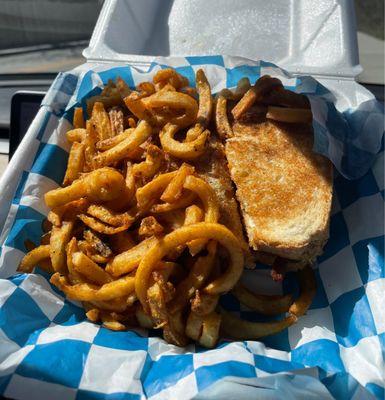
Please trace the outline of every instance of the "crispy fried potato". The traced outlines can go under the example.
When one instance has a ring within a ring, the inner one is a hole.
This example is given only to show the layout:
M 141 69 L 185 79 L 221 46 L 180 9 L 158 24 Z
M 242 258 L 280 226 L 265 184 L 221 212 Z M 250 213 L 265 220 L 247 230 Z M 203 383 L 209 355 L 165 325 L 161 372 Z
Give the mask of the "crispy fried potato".
M 102 285 L 111 282 L 112 280 L 111 276 L 102 268 L 99 266 L 83 253 L 79 251 L 72 254 L 72 263 L 75 270 L 85 277 L 89 281 L 93 283 Z
M 92 112 L 92 120 L 95 126 L 95 128 L 99 141 L 107 139 L 113 137 L 113 132 L 111 128 L 110 120 L 107 112 L 106 112 L 103 104 L 99 102 L 95 102 Z
M 118 134 L 117 135 L 110 138 L 104 139 L 106 140 L 98 141 L 96 144 L 96 149 L 100 151 L 104 151 L 108 150 L 112 148 L 126 139 L 134 132 L 134 128 L 129 128 Z
M 155 87 L 153 83 L 149 82 L 143 82 L 138 84 L 137 88 L 141 93 L 142 96 L 145 97 L 149 96 L 154 93 L 155 93 Z
M 98 264 L 106 264 L 109 260 L 110 262 L 110 257 L 105 257 L 97 253 L 90 243 L 84 240 L 79 240 L 78 243 L 79 250 L 82 252 L 94 262 Z
M 91 97 L 86 101 L 87 107 L 87 113 L 88 117 L 91 117 L 93 108 L 95 103 L 97 102 L 102 103 L 105 109 L 108 109 L 115 106 L 120 106 L 122 103 L 122 98 L 120 92 L 120 90 L 117 90 L 109 96 L 106 96 L 98 95 Z
M 118 77 L 115 83 L 118 90 L 122 99 L 123 99 L 128 96 L 131 92 L 130 88 L 122 78 Z
M 224 140 L 233 136 L 233 132 L 227 116 L 227 100 L 224 96 L 219 96 L 216 102 L 216 110 L 215 119 L 217 132 L 220 138 Z
M 219 218 L 219 206 L 217 198 L 214 189 L 206 182 L 202 179 L 191 175 L 186 178 L 184 184 L 184 188 L 189 190 L 197 195 L 200 199 L 204 207 L 205 212 L 204 221 L 207 222 L 217 222 Z M 191 255 L 195 255 L 199 253 L 204 247 L 206 244 L 206 240 L 198 239 L 188 243 L 188 245 Z
M 100 167 L 110 165 L 125 158 L 138 147 L 149 138 L 152 132 L 151 126 L 145 121 L 141 121 L 135 130 L 124 140 L 113 147 L 97 155 L 94 160 L 96 165 Z
M 77 107 L 74 109 L 73 122 L 74 129 L 85 128 L 85 123 L 83 115 L 83 111 L 82 107 Z
M 127 121 L 129 128 L 135 128 L 137 127 L 137 123 L 134 118 L 130 117 L 127 120 Z
M 174 70 L 175 69 L 169 68 L 165 68 L 167 69 L 162 69 L 160 70 L 154 75 L 153 80 L 154 84 L 162 84 L 164 85 L 169 84 L 171 85 L 177 90 L 183 87 L 188 85 L 189 83 L 188 79 L 184 77 Z
M 163 334 L 165 339 L 170 343 L 180 346 L 184 346 L 189 342 L 184 332 L 184 329 L 178 329 L 181 325 L 178 320 L 182 316 L 176 315 L 173 317 L 168 314 L 166 306 L 166 297 L 165 290 L 166 292 L 164 281 L 159 279 L 147 290 L 148 300 L 148 304 L 151 315 L 156 325 L 156 328 L 163 328 Z
M 310 109 L 310 105 L 309 101 L 305 95 L 299 94 L 286 89 L 282 87 L 276 87 L 276 88 L 263 96 L 262 102 L 267 105 L 281 106 L 293 108 Z
M 20 272 L 31 273 L 36 266 L 40 264 L 43 260 L 49 259 L 50 255 L 50 245 L 42 245 L 30 250 L 23 258 L 17 270 Z
M 85 139 L 87 134 L 87 130 L 84 128 L 75 128 L 77 129 L 69 130 L 66 134 L 67 140 L 72 143 L 75 142 L 83 142 Z
M 48 221 L 54 226 L 61 226 L 63 221 L 71 221 L 75 219 L 81 213 L 85 212 L 89 205 L 89 201 L 84 198 L 80 198 L 80 199 L 72 201 L 57 207 L 53 208 L 49 213 L 47 217 Z
M 69 242 L 66 248 L 66 253 L 67 257 L 66 258 L 67 262 L 68 274 L 67 276 L 70 283 L 73 284 L 84 283 L 85 281 L 83 277 L 80 273 L 78 273 L 73 264 L 72 259 L 72 255 L 79 250 L 77 241 L 75 237 L 73 237 Z
M 126 296 L 122 296 L 122 297 L 107 301 L 94 301 L 90 302 L 91 305 L 96 307 L 100 310 L 109 311 L 113 311 L 117 312 L 122 313 L 127 310 L 127 308 L 131 306 L 127 301 L 130 296 L 132 296 L 132 294 L 131 293 L 128 297 Z
M 256 294 L 249 291 L 246 287 L 239 283 L 232 289 L 232 294 L 243 304 L 252 310 L 253 310 L 265 315 L 278 315 L 287 312 L 289 308 L 293 301 L 293 298 L 291 294 L 283 295 L 282 296 L 276 295 L 266 295 Z
M 183 189 L 183 185 L 185 180 L 188 175 L 194 174 L 194 167 L 191 166 L 185 163 L 184 162 L 179 169 L 177 173 L 167 186 L 160 198 L 164 202 L 172 203 L 176 201 L 181 197 Z
M 310 306 L 313 300 L 316 293 L 316 284 L 315 275 L 313 270 L 311 266 L 307 265 L 306 267 L 298 271 L 297 274 L 299 279 L 300 287 L 300 295 L 294 302 L 289 309 L 289 313 L 297 317 L 299 317 L 305 314 Z
M 223 88 L 218 94 L 217 92 L 217 99 L 220 97 L 222 97 L 227 100 L 237 100 L 241 99 L 237 97 L 233 91 L 227 88 Z
M 191 302 L 191 310 L 198 315 L 204 316 L 209 314 L 213 312 L 217 306 L 218 305 L 219 297 L 218 295 L 211 295 L 204 293 L 200 293 L 200 291 L 196 289 L 195 296 Z
M 85 230 L 83 233 L 84 238 L 92 247 L 97 253 L 105 257 L 110 257 L 112 256 L 112 252 L 108 245 L 100 239 L 100 237 L 90 230 Z
M 169 123 L 175 125 L 179 128 L 183 128 L 188 126 L 196 121 L 198 110 L 198 104 L 193 98 L 183 93 L 171 91 L 159 91 L 148 97 L 141 99 L 141 102 L 144 106 L 146 110 L 149 110 L 156 114 L 156 109 L 160 109 L 162 107 L 168 107 L 172 110 L 176 110 L 182 114 L 165 119 L 163 118 L 158 119 L 158 125 L 164 125 L 165 123 Z
M 160 140 L 163 150 L 175 157 L 186 160 L 192 160 L 197 158 L 205 152 L 206 148 L 206 143 L 209 137 L 210 133 L 208 130 L 202 130 L 201 134 L 195 139 L 191 141 L 187 142 L 180 142 L 174 138 L 174 137 L 178 130 L 178 125 L 168 124 L 164 126 L 159 135 Z
M 268 74 L 258 79 L 254 85 L 246 92 L 242 98 L 232 110 L 231 112 L 236 120 L 241 118 L 244 113 L 256 102 L 262 100 L 263 96 L 272 90 L 277 87 L 282 87 L 282 84 L 280 80 L 276 78 L 271 78 Z
M 147 179 L 151 178 L 157 174 L 161 166 L 165 159 L 163 151 L 158 147 L 152 144 L 149 144 L 146 149 L 146 159 L 142 163 L 136 164 L 132 167 L 132 172 L 134 177 L 142 179 Z
M 298 318 L 293 315 L 290 315 L 282 320 L 269 322 L 251 322 L 239 319 L 228 312 L 221 310 L 222 320 L 221 328 L 225 334 L 235 339 L 242 340 L 252 340 L 278 333 L 294 324 Z
M 311 110 L 307 109 L 295 108 L 289 108 L 272 106 L 268 106 L 266 117 L 268 119 L 282 122 L 291 123 L 312 123 L 312 114 Z
M 204 220 L 204 212 L 201 208 L 194 204 L 186 208 L 185 212 L 185 216 L 184 225 L 188 226 L 196 223 L 201 222 Z
M 108 272 L 113 276 L 116 277 L 126 274 L 132 271 L 138 267 L 141 260 L 148 251 L 152 247 L 157 243 L 158 239 L 154 237 L 150 237 L 142 241 L 137 245 L 122 253 L 115 256 L 113 260 L 107 265 L 106 270 Z
M 89 321 L 94 322 L 98 322 L 100 319 L 100 310 L 96 309 L 97 308 L 92 308 L 86 312 L 86 316 Z
M 193 127 L 189 128 L 186 134 L 184 141 L 185 143 L 191 142 L 195 140 L 200 136 L 203 131 L 203 128 L 201 124 L 195 124 Z
M 185 193 L 183 193 L 181 197 L 172 203 L 162 203 L 153 205 L 150 209 L 150 212 L 153 213 L 157 214 L 164 213 L 179 209 L 184 208 L 192 204 L 196 198 L 196 197 L 195 193 L 189 191 L 185 191 Z
M 183 309 L 188 303 L 189 299 L 193 297 L 197 290 L 201 288 L 206 282 L 213 268 L 217 245 L 215 241 L 210 241 L 207 247 L 208 254 L 197 259 L 193 265 L 187 277 L 183 280 L 180 283 L 177 287 L 175 297 L 173 303 L 170 307 L 170 312 L 173 313 Z
M 102 205 L 95 205 L 93 204 L 88 207 L 87 212 L 90 216 L 98 219 L 106 224 L 116 227 L 124 226 L 128 228 L 136 219 L 127 212 L 123 213 L 116 213 L 106 207 Z
M 163 92 L 170 91 L 175 92 L 177 91 L 175 87 L 172 84 L 163 82 L 159 82 L 154 85 L 155 87 L 156 92 Z
M 235 90 L 235 94 L 239 100 L 251 87 L 251 86 L 249 78 L 245 77 L 243 78 L 242 78 L 238 81 L 237 86 Z
M 128 208 L 133 202 L 137 186 L 135 179 L 132 172 L 132 166 L 131 162 L 127 161 L 126 166 L 126 170 L 125 185 L 122 192 L 121 196 L 113 200 L 106 202 L 104 205 L 114 211 L 120 211 Z
M 103 89 L 101 93 L 101 96 L 105 96 L 107 97 L 113 95 L 116 88 L 115 84 L 112 79 L 109 79 L 107 83 Z
M 153 116 L 151 112 L 147 108 L 143 101 L 144 95 L 137 92 L 131 92 L 124 100 L 125 104 L 129 110 L 134 116 L 140 120 L 144 120 L 148 122 L 152 125 L 156 125 L 156 121 Z
M 108 116 L 109 116 L 112 135 L 112 137 L 113 137 L 124 132 L 124 116 L 122 110 L 118 108 L 114 108 L 109 111 Z
M 70 284 L 65 276 L 61 276 L 58 272 L 51 276 L 50 282 L 56 286 L 65 293 L 68 298 L 80 301 L 106 301 L 115 299 L 123 296 L 127 296 L 133 292 L 135 287 L 135 277 L 129 276 L 124 277 L 105 284 L 101 286 L 97 286 L 89 283 L 79 283 L 72 285 Z
M 149 249 L 141 260 L 136 273 L 136 279 L 135 290 L 139 300 L 146 311 L 147 309 L 146 297 L 148 286 L 148 281 L 152 272 L 158 263 L 169 251 L 192 240 L 200 238 L 209 240 L 212 239 L 217 241 L 228 250 L 230 258 L 230 264 L 226 271 L 218 278 L 205 287 L 204 292 L 211 294 L 219 294 L 230 290 L 238 280 L 242 272 L 244 261 L 243 253 L 238 240 L 229 230 L 220 224 L 204 222 L 181 228 L 167 235 L 156 244 Z
M 80 174 L 83 170 L 85 162 L 85 154 L 84 156 L 85 145 L 82 143 L 74 142 L 71 147 L 68 161 L 67 168 L 63 182 L 63 186 L 66 186 L 70 184 L 75 180 L 78 179 Z
M 153 236 L 157 236 L 163 233 L 164 229 L 162 225 L 157 221 L 155 217 L 151 216 L 150 216 L 143 218 L 140 224 L 139 231 L 138 230 L 139 236 L 149 237 Z
M 118 227 L 107 225 L 93 217 L 83 214 L 79 214 L 78 217 L 85 225 L 97 232 L 108 235 L 113 235 L 126 230 L 130 227 L 126 225 L 116 226 Z
M 211 93 L 211 89 L 209 83 L 203 70 L 199 69 L 196 73 L 196 81 L 197 89 L 199 97 L 199 107 L 197 117 L 197 122 L 204 127 L 208 127 L 207 126 L 210 121 L 213 107 L 213 102 Z
M 85 147 L 84 151 L 85 157 L 85 171 L 92 171 L 94 168 L 94 158 L 96 154 L 96 150 L 95 147 L 97 140 L 98 140 L 96 131 L 94 126 L 91 120 L 86 121 L 86 135 L 84 141 Z
M 166 173 L 158 176 L 150 182 L 136 191 L 136 197 L 137 203 L 139 208 L 143 210 L 148 209 L 160 196 L 163 191 L 171 181 L 176 175 L 177 171 Z
M 62 273 L 66 273 L 67 271 L 66 251 L 66 247 L 71 238 L 74 225 L 74 221 L 64 221 L 60 227 L 53 226 L 51 233 L 50 240 L 50 256 L 52 264 L 54 271 Z
M 219 218 L 219 207 L 217 198 L 214 189 L 206 182 L 203 179 L 190 175 L 186 177 L 184 184 L 184 188 L 196 193 L 200 199 L 204 207 L 205 215 L 205 222 L 217 222 Z
M 84 197 L 89 199 L 92 201 L 104 201 L 111 200 L 117 197 L 122 193 L 125 182 L 123 176 L 115 170 L 111 168 L 101 168 L 91 172 L 82 179 L 75 180 L 71 185 L 64 188 L 55 189 L 50 191 L 45 194 L 45 201 L 48 207 L 53 208 L 58 207 L 70 202 Z
M 114 317 L 109 314 L 102 313 L 101 320 L 102 318 L 102 326 L 106 328 L 115 331 L 123 331 L 127 330 L 127 327 L 123 324 L 115 319 Z

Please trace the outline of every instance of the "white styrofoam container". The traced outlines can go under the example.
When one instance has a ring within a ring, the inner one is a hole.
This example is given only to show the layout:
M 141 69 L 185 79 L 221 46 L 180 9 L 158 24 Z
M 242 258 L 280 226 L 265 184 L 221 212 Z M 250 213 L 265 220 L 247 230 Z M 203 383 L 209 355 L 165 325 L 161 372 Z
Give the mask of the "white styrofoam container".
M 153 56 L 220 55 L 240 56 L 256 60 L 270 61 L 292 73 L 307 74 L 326 79 L 354 79 L 362 70 L 359 64 L 354 8 L 354 2 L 350 0 L 324 0 L 320 1 L 298 0 L 112 0 L 106 0 L 93 33 L 89 46 L 83 53 L 87 61 L 100 62 L 124 61 L 133 64 L 145 64 L 151 61 Z

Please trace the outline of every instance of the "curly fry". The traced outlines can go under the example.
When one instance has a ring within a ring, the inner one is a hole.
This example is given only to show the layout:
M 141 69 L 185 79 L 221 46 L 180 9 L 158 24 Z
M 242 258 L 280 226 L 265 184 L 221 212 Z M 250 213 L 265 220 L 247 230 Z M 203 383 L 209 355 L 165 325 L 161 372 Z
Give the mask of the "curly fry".
M 94 164 L 100 167 L 109 165 L 128 157 L 131 152 L 132 152 L 149 138 L 152 132 L 151 126 L 147 122 L 143 120 L 139 124 L 132 133 L 124 140 L 113 147 L 103 152 L 98 154 L 94 159 Z
M 297 319 L 293 314 L 287 317 L 282 320 L 269 322 L 251 322 L 240 319 L 227 312 L 221 310 L 222 318 L 222 323 L 221 327 L 224 333 L 235 339 L 244 340 L 251 340 L 275 334 L 289 327 L 295 323 Z
M 184 77 L 173 69 L 171 68 L 165 68 L 167 69 L 162 69 L 160 70 L 155 74 L 153 78 L 153 82 L 156 84 L 160 84 L 160 83 L 164 85 L 169 84 L 171 85 L 177 90 L 183 87 L 188 85 L 189 83 L 188 79 Z
M 202 130 L 201 134 L 191 141 L 187 142 L 180 142 L 174 138 L 174 137 L 178 130 L 178 125 L 166 124 L 162 130 L 159 135 L 161 144 L 163 149 L 174 157 L 187 160 L 191 160 L 195 159 L 203 154 L 205 150 L 206 143 L 210 134 L 209 130 Z
M 227 228 L 222 225 L 215 223 L 207 223 L 205 222 L 180 228 L 168 234 L 155 245 L 145 254 L 140 263 L 136 275 L 136 279 L 135 290 L 138 298 L 145 310 L 149 309 L 146 301 L 149 278 L 152 272 L 156 267 L 157 263 L 167 254 L 173 249 L 192 240 L 201 238 L 204 239 L 212 239 L 217 241 L 228 250 L 230 257 L 230 264 L 226 272 L 209 284 L 204 291 L 210 294 L 217 294 L 225 292 L 231 289 L 238 280 L 242 272 L 244 260 L 243 253 L 238 240 Z
M 231 112 L 236 120 L 241 118 L 244 113 L 257 101 L 261 101 L 264 95 L 271 91 L 273 89 L 277 87 L 282 87 L 282 83 L 279 79 L 275 78 L 271 78 L 268 74 L 258 79 L 254 85 L 246 92 L 242 98 L 232 110 Z
M 112 300 L 123 296 L 127 296 L 133 292 L 135 287 L 135 277 L 127 276 L 105 284 L 101 286 L 85 283 L 79 283 L 72 285 L 69 284 L 67 279 L 65 276 L 61 276 L 58 272 L 51 276 L 50 282 L 59 288 L 65 295 L 71 299 L 81 301 L 101 301 Z
M 216 103 L 216 113 L 215 118 L 217 131 L 221 139 L 229 138 L 233 136 L 233 132 L 228 119 L 227 112 L 227 100 L 224 96 L 219 96 Z
M 80 214 L 78 217 L 83 223 L 89 227 L 97 232 L 108 235 L 113 235 L 126 230 L 130 227 L 126 225 L 122 225 L 117 227 L 109 226 L 103 223 L 92 217 L 88 216 L 84 214 Z
M 194 167 L 191 166 L 185 163 L 179 168 L 177 173 L 173 179 L 170 182 L 162 194 L 160 199 L 165 202 L 172 203 L 176 201 L 181 197 L 183 189 L 183 184 L 187 176 L 194 173 Z
M 98 219 L 106 224 L 111 225 L 115 227 L 124 226 L 129 227 L 136 219 L 127 212 L 121 213 L 116 213 L 112 211 L 106 207 L 102 205 L 97 205 L 91 204 L 87 210 L 87 214 L 93 217 Z
M 21 261 L 19 266 L 17 270 L 20 272 L 31 273 L 36 266 L 44 260 L 49 259 L 50 255 L 50 245 L 42 245 L 33 249 L 26 254 Z
M 198 110 L 198 103 L 191 97 L 183 93 L 170 91 L 159 91 L 148 97 L 141 99 L 141 102 L 147 110 L 149 110 L 156 115 L 156 109 L 163 107 L 168 107 L 172 110 L 177 110 L 182 112 L 182 114 L 177 116 L 171 117 L 166 121 L 162 118 L 158 120 L 158 124 L 163 125 L 167 122 L 177 126 L 177 127 L 182 128 L 189 126 L 196 121 Z
M 213 104 L 211 93 L 211 89 L 209 83 L 203 70 L 199 69 L 196 73 L 196 81 L 197 89 L 199 96 L 199 107 L 197 117 L 197 122 L 204 127 L 208 127 L 207 126 L 210 121 L 212 112 Z

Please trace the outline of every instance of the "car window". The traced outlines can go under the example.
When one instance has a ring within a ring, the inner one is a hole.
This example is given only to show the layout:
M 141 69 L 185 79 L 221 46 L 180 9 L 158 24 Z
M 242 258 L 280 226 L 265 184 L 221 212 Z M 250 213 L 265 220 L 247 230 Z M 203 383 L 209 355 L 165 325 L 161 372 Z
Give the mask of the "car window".
M 99 0 L 15 0 L 11 1 L 0 1 L 0 74 L 56 72 L 70 69 L 83 62 L 82 50 L 87 46 L 102 5 L 103 1 Z

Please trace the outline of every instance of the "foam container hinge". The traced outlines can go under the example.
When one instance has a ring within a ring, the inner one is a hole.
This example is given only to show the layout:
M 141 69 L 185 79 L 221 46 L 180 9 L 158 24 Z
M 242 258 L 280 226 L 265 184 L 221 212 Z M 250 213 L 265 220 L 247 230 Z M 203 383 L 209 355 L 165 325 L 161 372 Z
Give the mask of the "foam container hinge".
M 86 59 L 93 62 L 126 62 L 132 64 L 145 64 L 151 62 L 153 56 L 222 55 L 241 56 L 249 59 L 270 61 L 293 73 L 331 79 L 353 79 L 363 70 L 359 64 L 354 9 L 354 3 L 349 0 L 325 0 L 316 2 L 305 0 L 170 0 L 106 0 L 101 12 L 89 45 L 83 52 Z

